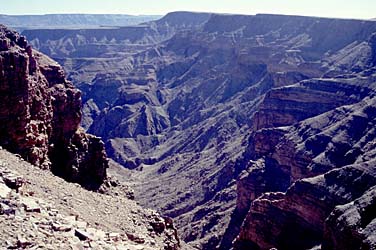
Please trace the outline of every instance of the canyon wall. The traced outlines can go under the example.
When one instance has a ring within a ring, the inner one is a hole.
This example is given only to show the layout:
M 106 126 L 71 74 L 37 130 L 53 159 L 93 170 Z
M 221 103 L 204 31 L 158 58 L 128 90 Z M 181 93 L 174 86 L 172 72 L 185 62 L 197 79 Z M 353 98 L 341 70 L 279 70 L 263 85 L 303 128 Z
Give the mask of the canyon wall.
M 69 78 L 83 92 L 84 112 L 83 127 L 104 139 L 108 155 L 129 170 L 126 178 L 137 180 L 134 186 L 136 198 L 140 203 L 160 210 L 175 219 L 183 239 L 192 246 L 201 249 L 230 249 L 238 234 L 237 246 L 266 247 L 287 247 L 289 242 L 279 240 L 290 237 L 288 228 L 303 228 L 306 236 L 299 244 L 329 246 L 331 237 L 323 239 L 323 230 L 337 234 L 334 224 L 341 219 L 342 210 L 333 215 L 331 223 L 323 223 L 336 206 L 359 199 L 368 187 L 361 184 L 361 193 L 353 194 L 350 189 L 348 199 L 337 199 L 336 192 L 328 187 L 318 188 L 315 184 L 326 185 L 326 174 L 344 167 L 350 171 L 366 164 L 356 160 L 372 151 L 372 130 L 367 124 L 372 124 L 372 110 L 375 86 L 375 44 L 376 22 L 372 21 L 276 15 L 222 15 L 199 13 L 176 12 L 167 15 L 161 19 L 135 27 L 87 30 L 60 30 L 50 33 L 43 30 L 25 30 L 32 44 L 52 56 L 62 64 Z M 301 188 L 314 193 L 295 201 L 303 207 L 315 204 L 321 206 L 318 212 L 307 210 L 306 215 L 297 210 L 290 211 L 286 208 L 297 199 L 296 192 L 304 193 Z M 248 225 L 260 225 L 260 234 L 255 234 Z M 361 108 L 369 105 L 359 116 L 355 114 L 354 107 Z M 278 214 L 286 227 L 278 226 Z M 346 175 L 339 173 L 338 186 Z M 289 220 L 297 220 L 297 225 L 289 225 Z M 276 220 L 268 219 L 274 211 Z M 318 181 L 313 183 L 306 178 L 314 178 Z M 329 200 L 324 202 L 318 201 L 318 197 Z M 370 142 L 363 145 L 362 140 Z
M 49 168 L 56 174 L 72 182 L 77 182 L 90 189 L 96 189 L 104 181 L 108 164 L 103 142 L 97 137 L 86 133 L 80 128 L 81 114 L 81 93 L 65 77 L 63 69 L 55 62 L 46 56 L 32 49 L 25 37 L 1 25 L 0 30 L 0 91 L 1 97 L 0 110 L 0 145 L 11 152 L 21 155 L 24 159 L 35 165 L 45 168 Z

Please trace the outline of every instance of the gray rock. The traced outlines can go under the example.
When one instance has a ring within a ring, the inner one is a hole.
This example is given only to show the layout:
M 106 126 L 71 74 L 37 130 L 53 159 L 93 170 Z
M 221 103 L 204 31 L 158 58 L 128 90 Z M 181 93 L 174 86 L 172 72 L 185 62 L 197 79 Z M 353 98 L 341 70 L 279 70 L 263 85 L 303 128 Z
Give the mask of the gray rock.
M 23 236 L 18 235 L 17 238 L 17 247 L 23 249 L 24 249 L 31 246 L 32 244 L 33 246 L 33 243 L 25 238 L 21 237 Z
M 52 229 L 55 231 L 68 232 L 72 230 L 72 225 L 67 224 L 53 223 L 52 224 Z
M 41 208 L 38 203 L 37 203 L 35 199 L 27 197 L 22 197 L 21 199 L 21 203 L 24 207 L 26 212 L 35 212 L 39 213 L 41 212 Z
M 11 189 L 6 185 L 2 183 L 0 183 L 0 198 L 7 198 L 11 191 Z
M 93 236 L 86 231 L 82 229 L 75 229 L 75 236 L 79 238 L 81 241 L 92 240 L 93 240 Z
M 25 183 L 25 181 L 22 176 L 18 176 L 13 174 L 14 173 L 10 173 L 3 176 L 3 179 L 5 183 L 9 188 L 14 189 L 18 192 L 19 188 Z
M 9 206 L 5 204 L 0 202 L 0 215 L 7 215 L 14 214 L 15 212 L 15 210 Z

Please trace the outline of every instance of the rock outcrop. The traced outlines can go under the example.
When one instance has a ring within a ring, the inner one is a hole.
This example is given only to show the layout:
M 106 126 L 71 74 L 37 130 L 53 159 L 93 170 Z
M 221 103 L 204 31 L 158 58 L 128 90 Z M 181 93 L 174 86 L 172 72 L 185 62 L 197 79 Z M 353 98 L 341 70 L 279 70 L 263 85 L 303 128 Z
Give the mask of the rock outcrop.
M 81 94 L 65 77 L 63 69 L 55 62 L 38 52 L 33 50 L 24 37 L 0 25 L 0 93 L 2 97 L 0 103 L 0 145 L 12 152 L 20 155 L 32 164 L 45 168 L 51 168 L 52 172 L 72 182 L 77 182 L 90 189 L 97 189 L 106 177 L 106 169 L 108 165 L 103 142 L 97 137 L 87 134 L 79 127 L 81 119 Z
M 330 249 L 337 250 L 341 249 L 345 250 L 356 249 L 372 249 L 376 247 L 376 243 L 374 235 L 375 231 L 375 196 L 375 186 L 366 192 L 359 198 L 351 202 L 344 205 L 337 206 L 330 215 L 325 222 L 323 243 L 322 244 L 322 249 Z
M 345 81 L 342 79 L 312 79 L 302 81 L 296 84 L 273 89 L 266 94 L 253 120 L 253 130 L 257 130 L 270 127 L 279 127 L 293 124 L 297 122 L 323 113 L 331 110 L 335 108 L 346 104 L 350 104 L 361 100 L 371 93 L 367 86 L 348 84 L 349 80 Z
M 250 163 L 249 173 L 243 175 L 238 184 L 238 210 L 249 210 L 235 244 L 235 249 L 267 249 L 275 247 L 279 249 L 309 249 L 322 243 L 322 249 L 361 249 L 367 245 L 371 250 L 374 245 L 372 238 L 376 232 L 372 230 L 372 221 L 376 218 L 374 213 L 370 212 L 374 203 L 373 188 L 376 183 L 374 155 L 376 151 L 375 142 L 375 115 L 376 105 L 375 98 L 368 97 L 358 103 L 339 108 L 316 117 L 310 118 L 289 128 L 276 128 L 259 131 L 253 138 L 251 151 L 254 158 Z M 279 170 L 282 174 L 275 176 Z M 270 141 L 264 145 L 261 143 Z
M 253 246 L 256 249 L 269 249 L 275 247 L 279 249 L 308 249 L 321 244 L 324 236 L 324 224 L 326 219 L 337 205 L 341 205 L 354 200 L 360 195 L 365 192 L 375 184 L 374 169 L 369 168 L 369 172 L 365 173 L 363 169 L 370 166 L 366 164 L 361 164 L 358 166 L 351 166 L 338 169 L 321 176 L 300 180 L 293 184 L 286 193 L 266 193 L 252 202 L 251 208 L 245 220 L 236 243 L 236 249 L 248 249 Z M 334 243 L 335 248 L 330 247 L 322 249 L 343 249 L 339 239 L 335 240 L 338 237 L 333 235 L 329 242 Z M 347 241 L 355 243 L 361 239 L 356 239 L 357 235 L 354 233 Z

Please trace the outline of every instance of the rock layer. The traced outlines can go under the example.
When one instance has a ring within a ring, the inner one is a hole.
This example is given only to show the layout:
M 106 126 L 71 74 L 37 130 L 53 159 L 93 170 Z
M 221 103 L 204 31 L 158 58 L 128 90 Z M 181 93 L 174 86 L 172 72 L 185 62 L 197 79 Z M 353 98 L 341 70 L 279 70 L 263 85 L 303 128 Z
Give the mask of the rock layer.
M 198 249 L 230 248 L 253 201 L 266 192 L 282 192 L 269 195 L 270 199 L 284 199 L 286 190 L 295 182 L 305 178 L 324 174 L 332 169 L 353 164 L 360 155 L 365 156 L 358 136 L 373 136 L 368 126 L 368 115 L 353 116 L 347 121 L 348 111 L 345 106 L 358 103 L 368 96 L 373 98 L 375 86 L 374 51 L 375 22 L 354 20 L 274 15 L 223 15 L 177 12 L 141 27 L 119 29 L 109 41 L 109 29 L 57 31 L 50 33 L 30 30 L 26 32 L 33 39 L 32 43 L 41 48 L 52 56 L 69 58 L 59 59 L 76 85 L 83 90 L 83 99 L 85 103 L 85 129 L 106 139 L 107 153 L 119 163 L 132 170 L 130 176 L 136 179 L 135 196 L 144 205 L 156 207 L 176 220 L 183 239 Z M 274 239 L 262 239 L 266 232 L 257 239 L 271 245 Z M 338 120 L 345 120 L 347 124 L 339 125 Z M 341 105 L 345 108 L 332 112 Z M 337 124 L 338 128 L 331 127 L 332 122 Z M 256 246 L 258 241 L 248 240 Z M 320 233 L 323 229 L 311 228 Z
M 367 249 L 374 247 L 372 239 L 375 233 L 372 222 L 376 217 L 371 211 L 373 206 L 374 200 L 372 188 L 376 184 L 374 163 L 375 147 L 375 122 L 376 98 L 366 98 L 359 103 L 339 108 L 316 117 L 311 118 L 288 128 L 274 128 L 258 132 L 252 141 L 252 156 L 259 159 L 251 161 L 249 172 L 238 182 L 238 209 L 249 210 L 235 243 L 235 249 L 268 249 L 274 247 L 281 249 L 309 249 L 317 245 L 322 245 L 322 249 Z M 276 173 L 274 169 L 280 170 L 286 176 L 284 186 L 277 182 L 283 175 L 272 178 Z M 255 180 L 263 179 L 261 192 Z M 262 141 L 270 141 L 265 145 L 261 145 Z
M 44 168 L 50 168 L 55 173 L 70 181 L 77 182 L 91 189 L 97 189 L 106 177 L 106 169 L 108 165 L 103 142 L 97 137 L 87 134 L 79 128 L 81 117 L 81 94 L 65 77 L 63 69 L 55 62 L 31 48 L 24 37 L 1 25 L 0 30 L 0 93 L 2 97 L 0 103 L 0 122 L 1 126 L 0 139 L 0 145 L 12 152 L 19 154 L 31 163 Z
M 322 245 L 322 249 L 330 249 L 337 250 L 341 249 L 345 250 L 356 249 L 374 249 L 376 246 L 376 241 L 374 236 L 375 228 L 375 199 L 376 195 L 374 186 L 359 198 L 347 204 L 336 207 L 325 222 L 324 233 L 324 237 Z

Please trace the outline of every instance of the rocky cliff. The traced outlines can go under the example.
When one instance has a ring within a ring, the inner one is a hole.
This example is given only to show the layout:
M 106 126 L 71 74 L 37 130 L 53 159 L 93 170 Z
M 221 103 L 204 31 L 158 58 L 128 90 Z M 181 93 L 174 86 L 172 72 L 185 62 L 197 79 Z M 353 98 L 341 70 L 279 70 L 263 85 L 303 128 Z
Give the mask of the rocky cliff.
M 243 174 L 238 183 L 238 211 L 249 211 L 236 241 L 236 249 L 268 249 L 274 247 L 281 249 L 309 249 L 317 245 L 322 245 L 322 249 L 361 249 L 367 245 L 370 250 L 376 245 L 371 239 L 375 232 L 371 230 L 360 233 L 362 228 L 366 228 L 375 218 L 375 214 L 370 212 L 363 215 L 352 215 L 353 205 L 339 206 L 348 203 L 353 204 L 356 199 L 363 199 L 362 207 L 373 207 L 373 199 L 369 194 L 375 184 L 374 156 L 375 152 L 375 133 L 374 129 L 376 104 L 374 94 L 370 94 L 371 98 L 367 97 L 358 103 L 342 107 L 308 119 L 291 127 L 262 129 L 256 132 L 250 139 L 249 157 L 250 161 L 248 171 Z M 341 213 L 349 213 L 348 221 L 340 220 Z M 373 76 L 366 86 L 374 86 Z M 348 237 L 344 241 L 336 239 L 338 237 Z
M 337 206 L 326 220 L 324 228 L 324 233 L 322 245 L 322 249 L 373 249 L 376 245 L 374 237 L 375 227 L 375 214 L 374 210 L 375 204 L 375 187 L 373 187 L 359 198 L 344 205 Z
M 103 142 L 97 137 L 87 134 L 79 127 L 81 119 L 81 94 L 65 77 L 64 71 L 58 64 L 39 52 L 33 50 L 24 37 L 1 25 L 0 30 L 0 92 L 2 97 L 0 103 L 0 122 L 1 126 L 0 139 L 0 145 L 12 152 L 20 155 L 32 164 L 45 168 L 49 168 L 56 174 L 70 181 L 77 182 L 90 189 L 97 189 L 102 183 L 106 177 L 106 169 L 108 165 Z
M 197 249 L 230 249 L 233 241 L 238 234 L 237 246 L 268 247 L 287 247 L 290 238 L 287 228 L 304 228 L 305 238 L 295 246 L 311 247 L 329 241 L 334 237 L 322 238 L 324 230 L 337 233 L 335 225 L 344 211 L 334 214 L 331 222 L 324 225 L 325 219 L 336 206 L 361 197 L 368 187 L 361 185 L 357 194 L 349 190 L 348 199 L 339 199 L 335 185 L 321 188 L 315 184 L 327 185 L 326 173 L 345 166 L 350 172 L 365 165 L 355 160 L 372 152 L 372 104 L 375 91 L 375 42 L 376 22 L 369 21 L 274 15 L 208 15 L 197 13 L 171 13 L 160 20 L 145 25 L 142 29 L 152 29 L 151 33 L 142 31 L 129 41 L 118 39 L 106 40 L 100 31 L 60 31 L 59 35 L 28 31 L 35 45 L 48 48 L 47 53 L 64 53 L 68 58 L 60 59 L 70 78 L 84 92 L 85 127 L 89 132 L 103 137 L 110 157 L 130 170 L 128 178 L 135 180 L 136 199 L 145 205 L 159 209 L 176 220 L 183 239 Z M 307 211 L 310 217 L 299 210 L 288 210 L 290 202 L 305 207 L 307 202 L 321 206 L 317 211 Z M 303 189 L 313 193 L 297 200 Z M 297 224 L 281 228 L 291 220 L 297 220 Z M 338 174 L 338 186 L 346 174 Z M 125 29 L 115 35 L 127 37 Z M 249 225 L 257 225 L 259 235 Z M 360 115 L 356 115 L 356 109 L 363 110 Z M 310 177 L 318 177 L 311 184 Z M 279 214 L 283 223 L 278 223 Z M 98 46 L 99 37 L 103 43 Z M 362 140 L 370 142 L 362 145 Z

